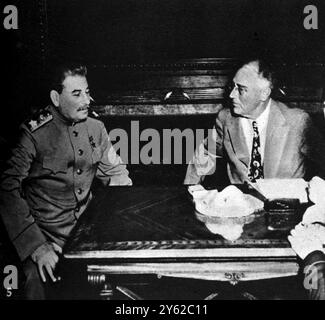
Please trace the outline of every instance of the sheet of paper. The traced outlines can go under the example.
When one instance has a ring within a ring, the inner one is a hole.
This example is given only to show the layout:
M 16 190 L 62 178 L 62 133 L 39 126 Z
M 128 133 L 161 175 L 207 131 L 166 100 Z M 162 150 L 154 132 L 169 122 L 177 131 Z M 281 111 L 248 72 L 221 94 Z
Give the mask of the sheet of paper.
M 299 199 L 301 203 L 308 203 L 308 196 L 307 192 L 308 184 L 304 179 L 261 179 L 256 182 L 255 185 L 265 197 L 269 199 L 284 198 L 294 198 Z

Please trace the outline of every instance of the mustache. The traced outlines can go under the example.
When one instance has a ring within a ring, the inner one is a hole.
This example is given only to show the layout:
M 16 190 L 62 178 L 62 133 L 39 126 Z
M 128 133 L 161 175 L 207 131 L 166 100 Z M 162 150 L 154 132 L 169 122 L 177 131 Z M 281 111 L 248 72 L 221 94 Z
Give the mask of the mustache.
M 88 110 L 94 117 L 98 118 L 99 116 L 90 106 L 89 104 L 86 105 L 77 109 L 77 111 L 81 111 Z M 95 101 L 90 95 L 89 98 L 91 102 L 95 102 Z
M 88 104 L 85 105 L 77 109 L 77 111 L 81 111 L 86 110 L 90 108 L 90 105 Z M 95 100 L 90 96 L 89 95 L 89 99 L 91 102 L 95 102 Z
M 99 114 L 88 105 L 88 106 L 78 108 L 77 111 L 82 111 L 87 110 L 96 118 L 100 117 L 99 116 Z
M 89 108 L 89 105 L 85 105 L 87 106 L 80 107 L 76 110 L 79 111 L 89 110 L 90 106 Z

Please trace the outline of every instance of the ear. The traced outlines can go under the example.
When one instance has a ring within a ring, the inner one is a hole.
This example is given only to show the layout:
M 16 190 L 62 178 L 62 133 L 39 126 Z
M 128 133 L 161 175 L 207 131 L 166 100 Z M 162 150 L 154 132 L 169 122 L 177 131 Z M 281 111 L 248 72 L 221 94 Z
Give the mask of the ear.
M 261 94 L 261 99 L 262 101 L 266 101 L 269 97 L 271 93 L 271 88 L 269 87 L 262 89 Z
M 59 105 L 59 93 L 55 90 L 51 90 L 50 95 L 51 100 L 54 106 L 58 107 Z

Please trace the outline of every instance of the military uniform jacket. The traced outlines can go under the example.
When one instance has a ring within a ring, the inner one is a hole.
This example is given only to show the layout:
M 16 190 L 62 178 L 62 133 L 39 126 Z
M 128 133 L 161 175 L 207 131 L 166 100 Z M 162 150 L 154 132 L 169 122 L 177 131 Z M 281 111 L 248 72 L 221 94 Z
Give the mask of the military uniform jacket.
M 1 178 L 0 210 L 4 223 L 22 261 L 27 257 L 39 246 L 48 240 L 54 241 L 61 246 L 63 246 L 77 220 L 91 199 L 90 188 L 95 175 L 106 184 L 113 185 L 128 185 L 132 184 L 126 168 L 112 146 L 103 123 L 90 117 L 80 123 L 70 123 L 57 112 L 55 107 L 51 106 L 36 119 L 27 122 L 21 126 L 22 132 L 19 142 L 8 162 L 8 166 Z

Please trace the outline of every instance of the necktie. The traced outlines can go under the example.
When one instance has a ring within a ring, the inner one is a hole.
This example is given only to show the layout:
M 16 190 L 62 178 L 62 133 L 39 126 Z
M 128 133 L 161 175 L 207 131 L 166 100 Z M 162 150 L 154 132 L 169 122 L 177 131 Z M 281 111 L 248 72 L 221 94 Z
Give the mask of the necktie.
M 256 121 L 252 121 L 253 133 L 253 140 L 251 158 L 250 166 L 248 175 L 251 181 L 254 182 L 258 179 L 264 178 L 262 160 L 261 162 L 260 145 L 260 140 L 259 133 Z

